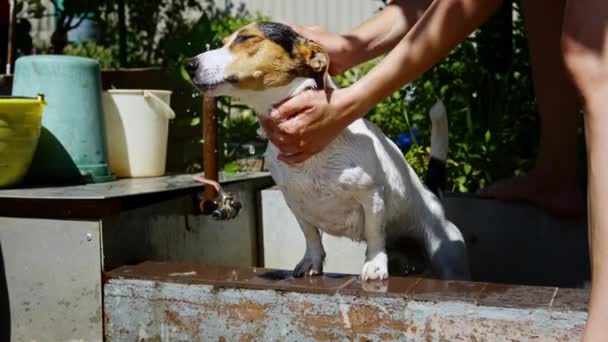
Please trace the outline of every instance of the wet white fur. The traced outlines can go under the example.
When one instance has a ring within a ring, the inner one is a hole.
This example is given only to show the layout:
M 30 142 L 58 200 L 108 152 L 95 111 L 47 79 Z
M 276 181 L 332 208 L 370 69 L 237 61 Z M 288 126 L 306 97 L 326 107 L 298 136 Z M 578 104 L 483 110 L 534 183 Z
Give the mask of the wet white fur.
M 321 241 L 321 232 L 367 242 L 366 260 L 361 273 L 362 279 L 367 280 L 388 278 L 386 243 L 403 236 L 413 238 L 423 243 L 436 275 L 445 279 L 468 279 L 469 273 L 464 242 L 461 233 L 445 216 L 441 203 L 421 182 L 394 143 L 384 135 L 375 124 L 360 118 L 346 128 L 335 140 L 322 151 L 303 163 L 292 166 L 277 160 L 278 149 L 270 142 L 265 155 L 266 162 L 273 178 L 283 193 L 289 207 L 297 218 L 306 239 L 306 253 L 296 269 L 311 275 L 321 271 L 325 253 Z M 222 48 L 199 55 L 199 69 L 196 75 L 210 84 L 222 83 L 205 94 L 213 96 L 226 95 L 235 97 L 253 108 L 258 116 L 267 116 L 273 105 L 316 85 L 315 80 L 308 78 L 297 78 L 285 86 L 266 89 L 262 91 L 243 91 L 223 82 L 225 75 L 221 72 L 230 61 L 231 57 L 225 57 L 228 49 Z M 445 130 L 434 130 L 433 140 L 445 144 L 433 154 L 444 159 L 447 152 L 447 124 L 443 108 L 444 121 L 435 117 L 433 121 L 443 123 Z M 336 87 L 328 76 L 327 81 L 329 86 Z

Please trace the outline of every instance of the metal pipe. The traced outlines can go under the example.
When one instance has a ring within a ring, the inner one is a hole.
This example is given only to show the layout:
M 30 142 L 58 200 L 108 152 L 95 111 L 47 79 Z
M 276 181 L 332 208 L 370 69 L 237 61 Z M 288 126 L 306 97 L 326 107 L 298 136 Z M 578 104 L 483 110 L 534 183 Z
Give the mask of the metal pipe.
M 217 103 L 216 98 L 210 97 L 203 97 L 203 139 L 204 137 L 203 152 L 204 177 L 194 176 L 193 180 L 205 185 L 203 196 L 198 204 L 200 211 L 203 215 L 209 215 L 216 220 L 230 220 L 236 218 L 242 208 L 242 204 L 234 194 L 224 191 L 219 183 L 218 160 L 218 138 L 217 133 L 218 129 L 217 108 Z
M 13 54 L 13 43 L 15 15 L 14 11 L 15 5 L 15 0 L 9 0 L 9 17 L 8 40 L 7 54 L 6 69 L 6 75 L 11 75 L 11 69 Z
M 217 109 L 217 100 L 213 97 L 205 97 L 203 99 L 203 140 L 204 138 L 203 152 L 204 177 L 215 182 L 219 182 L 218 161 L 217 130 L 218 130 Z M 216 209 L 209 203 L 216 203 L 213 201 L 217 198 L 218 194 L 217 190 L 211 186 L 206 186 L 204 190 L 204 198 L 201 204 L 201 209 L 205 215 Z

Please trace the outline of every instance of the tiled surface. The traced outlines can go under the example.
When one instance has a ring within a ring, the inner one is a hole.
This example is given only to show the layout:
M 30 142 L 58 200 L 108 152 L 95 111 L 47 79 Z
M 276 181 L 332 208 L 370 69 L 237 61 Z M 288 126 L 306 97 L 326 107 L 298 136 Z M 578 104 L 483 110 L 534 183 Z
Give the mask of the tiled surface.
M 512 285 L 489 283 L 483 290 L 476 303 L 480 305 L 505 307 L 522 308 L 549 307 L 557 289 L 558 288 L 550 287 L 518 286 Z
M 358 296 L 408 296 L 411 289 L 422 279 L 416 278 L 409 278 L 391 277 L 386 280 L 379 280 L 363 282 L 359 279 L 356 279 L 339 290 L 339 294 Z
M 121 267 L 104 274 L 109 278 L 127 278 L 178 283 L 206 284 L 218 287 L 236 287 L 254 289 L 270 289 L 280 291 L 305 292 L 311 293 L 351 295 L 359 297 L 405 297 L 422 301 L 454 301 L 494 307 L 527 308 L 542 308 L 569 311 L 586 311 L 588 300 L 588 291 L 576 289 L 561 289 L 550 287 L 519 286 L 502 284 L 450 281 L 443 281 L 432 279 L 408 278 L 392 277 L 387 280 L 362 282 L 359 278 L 351 275 L 328 274 L 324 276 L 293 278 L 290 271 L 274 270 L 262 268 L 192 265 L 176 263 L 145 262 L 138 265 Z
M 219 287 L 240 287 L 254 289 L 273 289 L 281 291 L 290 291 L 332 294 L 352 280 L 354 276 L 340 275 L 317 277 L 293 278 L 290 271 L 273 270 L 264 268 L 236 267 L 209 265 L 193 265 L 177 263 L 145 262 L 138 265 L 121 267 L 106 273 L 107 278 L 127 278 L 170 282 L 175 283 L 186 283 L 207 284 Z
M 588 289 L 581 289 L 559 288 L 553 300 L 552 305 L 552 309 L 560 311 L 587 311 L 588 303 L 590 294 Z
M 145 262 L 134 266 L 123 266 L 106 273 L 106 278 L 127 278 L 145 280 L 163 281 L 174 283 L 184 283 L 207 284 L 217 286 L 240 286 L 254 288 L 259 287 L 263 288 L 271 286 L 276 282 L 258 276 L 271 271 L 263 268 L 237 267 L 232 267 L 208 265 L 194 265 L 178 263 L 150 262 Z
M 443 281 L 432 279 L 423 279 L 413 287 L 410 294 L 413 299 L 433 301 L 443 301 L 447 300 L 465 302 L 475 303 L 487 285 L 486 283 L 482 283 L 455 281 Z
M 339 277 L 325 277 L 315 276 L 313 277 L 290 278 L 277 282 L 274 287 L 278 290 L 315 293 L 330 294 L 336 293 L 341 288 L 355 279 L 351 276 Z

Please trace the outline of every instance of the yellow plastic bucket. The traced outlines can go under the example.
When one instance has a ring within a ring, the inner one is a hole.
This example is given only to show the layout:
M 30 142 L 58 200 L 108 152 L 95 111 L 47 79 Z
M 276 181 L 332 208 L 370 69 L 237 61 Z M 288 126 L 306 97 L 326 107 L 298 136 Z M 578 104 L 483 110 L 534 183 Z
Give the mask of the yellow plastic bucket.
M 42 115 L 43 109 L 46 104 L 43 94 L 36 97 L 15 97 L 11 96 L 7 97 L 0 96 L 0 187 L 10 187 L 19 184 L 23 179 L 27 172 L 32 160 L 40 136 Z

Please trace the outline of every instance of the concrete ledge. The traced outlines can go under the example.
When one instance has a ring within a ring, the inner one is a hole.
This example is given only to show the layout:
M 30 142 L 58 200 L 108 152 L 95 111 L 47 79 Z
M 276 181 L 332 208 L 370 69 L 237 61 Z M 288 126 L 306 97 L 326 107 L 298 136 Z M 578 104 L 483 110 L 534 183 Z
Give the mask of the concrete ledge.
M 586 222 L 582 220 L 575 222 L 561 221 L 536 208 L 524 204 L 507 203 L 479 198 L 473 195 L 447 194 L 443 200 L 446 214 L 460 229 L 466 241 L 473 281 L 481 281 L 546 286 L 581 287 L 590 277 L 590 270 Z M 305 241 L 294 215 L 288 207 L 280 190 L 276 186 L 261 191 L 262 215 L 262 231 L 264 266 L 269 268 L 292 269 L 304 255 Z M 359 274 L 364 262 L 365 244 L 323 234 L 323 242 L 327 254 L 324 271 Z
M 125 266 L 108 273 L 104 293 L 106 341 L 250 341 L 259 340 L 304 341 L 337 340 L 473 341 L 477 340 L 498 341 L 510 340 L 561 341 L 579 341 L 585 324 L 588 293 L 584 290 L 565 289 L 466 282 L 445 282 L 429 279 L 407 278 L 392 278 L 387 281 L 362 283 L 355 277 L 336 274 L 305 279 L 292 279 L 283 271 L 254 268 L 236 268 L 147 262 L 136 266 Z

